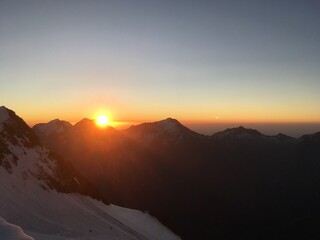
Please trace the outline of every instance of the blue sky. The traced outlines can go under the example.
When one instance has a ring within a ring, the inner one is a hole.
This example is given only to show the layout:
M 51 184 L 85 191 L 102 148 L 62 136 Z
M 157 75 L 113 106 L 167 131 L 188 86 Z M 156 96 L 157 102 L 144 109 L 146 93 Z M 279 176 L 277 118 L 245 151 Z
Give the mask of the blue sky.
M 287 0 L 269 1 L 256 0 L 232 1 L 121 1 L 39 1 L 0 1 L 0 100 L 2 104 L 14 109 L 30 121 L 42 121 L 57 117 L 73 121 L 92 114 L 99 108 L 105 108 L 117 121 L 156 120 L 170 116 L 189 122 L 307 122 L 320 123 L 320 16 L 320 2 Z

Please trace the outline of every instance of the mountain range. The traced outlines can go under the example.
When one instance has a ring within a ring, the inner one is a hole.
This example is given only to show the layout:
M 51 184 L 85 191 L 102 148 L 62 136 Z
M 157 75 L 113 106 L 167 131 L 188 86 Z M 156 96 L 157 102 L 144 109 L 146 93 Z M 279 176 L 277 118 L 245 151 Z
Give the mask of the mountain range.
M 174 119 L 170 118 L 161 121 L 133 126 L 125 130 L 119 131 L 110 126 L 104 129 L 97 128 L 92 120 L 84 119 L 73 126 L 65 121 L 55 120 L 48 123 L 38 124 L 32 128 L 44 145 L 70 163 L 96 187 L 102 198 L 112 203 L 149 212 L 184 239 L 318 239 L 320 235 L 320 209 L 319 205 L 320 197 L 320 133 L 302 136 L 298 139 L 281 134 L 274 136 L 267 136 L 255 130 L 242 127 L 227 129 L 210 136 L 202 135 L 192 131 Z
M 181 239 L 149 214 L 137 210 L 129 209 L 110 204 L 106 198 L 102 197 L 94 185 L 87 180 L 82 174 L 77 171 L 69 161 L 49 150 L 41 143 L 32 129 L 19 117 L 11 110 L 0 106 L 0 220 L 0 240 L 89 240 L 109 239 L 120 240 L 126 239 L 137 240 L 157 239 L 161 240 L 170 239 Z
M 23 239 L 29 239 L 27 235 L 38 239 L 179 239 L 178 235 L 185 239 L 320 239 L 320 132 L 303 136 L 298 139 L 281 134 L 269 137 L 255 130 L 241 127 L 227 129 L 210 136 L 199 134 L 189 129 L 176 120 L 171 118 L 156 122 L 138 125 L 120 131 L 109 126 L 105 128 L 98 128 L 92 120 L 84 119 L 74 125 L 57 119 L 47 123 L 36 124 L 31 130 L 13 111 L 0 107 L 0 175 L 1 179 L 0 212 L 0 228 L 9 236 L 12 232 Z M 176 235 L 162 225 L 169 227 Z M 161 224 L 150 215 L 160 220 Z

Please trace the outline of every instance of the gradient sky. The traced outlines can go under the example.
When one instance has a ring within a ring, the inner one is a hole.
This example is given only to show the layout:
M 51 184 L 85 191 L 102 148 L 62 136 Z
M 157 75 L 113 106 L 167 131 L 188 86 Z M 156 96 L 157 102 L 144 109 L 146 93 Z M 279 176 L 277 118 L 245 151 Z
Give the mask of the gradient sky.
M 118 121 L 149 121 L 162 119 L 170 116 L 185 122 L 204 123 L 320 123 L 320 0 L 264 0 L 160 1 L 118 0 L 114 1 L 48 0 L 8 1 L 0 0 L 0 104 L 13 109 L 30 124 L 40 121 L 48 121 L 54 118 L 77 121 L 84 117 L 91 117 L 101 109 L 110 115 L 111 119 Z

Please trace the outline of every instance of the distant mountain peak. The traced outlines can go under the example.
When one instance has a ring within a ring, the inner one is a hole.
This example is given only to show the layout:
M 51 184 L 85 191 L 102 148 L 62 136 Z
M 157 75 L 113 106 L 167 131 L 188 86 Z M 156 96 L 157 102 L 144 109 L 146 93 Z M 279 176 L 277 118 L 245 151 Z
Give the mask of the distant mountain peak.
M 238 126 L 240 127 L 233 128 L 229 128 L 223 131 L 218 132 L 212 135 L 213 140 L 214 139 L 224 140 L 231 139 L 229 140 L 244 139 L 249 139 L 265 137 L 265 136 L 258 131 L 253 129 L 249 129 L 242 126 Z
M 282 133 L 278 133 L 275 137 L 278 139 L 285 140 L 287 140 L 296 139 L 292 137 Z
M 177 119 L 176 119 L 169 117 L 163 120 L 158 121 L 161 122 L 173 122 L 181 124 L 180 123 Z
M 248 135 L 255 136 L 259 136 L 263 135 L 258 131 L 253 129 L 246 128 L 242 126 L 238 126 L 240 127 L 233 128 L 229 128 L 219 133 L 223 133 L 227 135 L 237 135 L 235 136 L 242 135 Z
M 94 123 L 93 122 L 93 120 L 92 119 L 84 118 L 83 119 L 76 123 L 75 125 L 80 124 Z
M 179 130 L 179 129 L 184 126 L 177 120 L 172 118 L 169 118 L 156 122 L 150 124 L 155 124 L 157 126 L 162 128 L 167 132 L 175 132 Z
M 74 125 L 75 128 L 90 127 L 94 125 L 94 121 L 90 119 L 86 118 L 84 118 L 78 122 Z
M 191 142 L 194 140 L 198 141 L 203 140 L 204 136 L 193 131 L 189 129 L 183 125 L 177 120 L 172 118 L 167 118 L 162 120 L 154 122 L 145 123 L 135 126 L 133 126 L 128 129 L 124 131 L 128 136 L 136 141 L 140 142 L 147 145 L 158 144 L 166 145 L 175 144 L 183 142 Z
M 62 133 L 69 130 L 72 126 L 71 123 L 68 122 L 63 120 L 58 119 L 54 119 L 47 123 L 43 123 L 37 124 L 32 128 L 34 129 L 36 133 L 40 133 L 39 132 L 44 135 L 49 136 L 53 134 L 60 133 Z
M 56 119 L 49 121 L 49 123 L 54 124 L 58 124 L 62 122 L 67 122 L 62 120 L 61 120 L 57 118 L 58 119 Z
M 128 130 L 138 130 L 138 132 L 142 131 L 145 132 L 145 131 L 150 133 L 153 134 L 159 134 L 166 133 L 173 134 L 178 133 L 182 130 L 181 129 L 185 128 L 178 120 L 171 118 L 167 118 L 159 121 L 143 123 L 139 125 L 135 126 L 131 126 Z
M 151 125 L 152 123 L 155 124 L 160 123 L 158 124 L 164 123 L 171 124 L 175 123 L 173 124 L 180 124 L 181 126 L 181 123 L 176 119 L 168 117 L 168 118 L 153 122 L 150 122 Z
M 48 124 L 49 125 L 54 125 L 64 127 L 68 127 L 66 128 L 71 127 L 72 127 L 72 124 L 67 121 L 58 119 L 53 119 L 55 120 L 51 120 Z

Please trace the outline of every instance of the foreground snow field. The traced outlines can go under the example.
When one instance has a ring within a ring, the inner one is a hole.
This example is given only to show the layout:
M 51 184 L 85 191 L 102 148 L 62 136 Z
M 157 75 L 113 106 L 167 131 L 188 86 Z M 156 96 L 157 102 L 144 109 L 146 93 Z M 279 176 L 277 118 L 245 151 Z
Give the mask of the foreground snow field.
M 113 240 L 124 239 L 180 239 L 159 223 L 155 218 L 147 214 L 139 211 L 119 207 L 112 205 L 106 205 L 89 197 L 78 194 L 69 194 L 59 193 L 55 191 L 46 191 L 28 181 L 22 183 L 12 175 L 6 176 L 7 174 L 1 168 L 0 173 L 0 190 L 1 194 L 0 199 L 0 216 L 8 221 L 20 226 L 27 234 L 39 240 L 57 239 L 90 239 L 94 240 L 107 239 Z
M 17 166 L 12 169 L 11 175 L 2 166 L 0 169 L 0 215 L 10 222 L 19 225 L 27 232 L 38 239 L 48 239 L 48 236 L 60 234 L 51 239 L 61 239 L 59 235 L 73 239 L 112 239 L 176 239 L 178 238 L 154 218 L 147 214 L 139 211 L 119 207 L 112 205 L 107 205 L 90 197 L 74 193 L 60 193 L 55 190 L 49 189 L 43 190 L 44 183 L 39 180 L 39 185 L 35 177 L 26 177 L 26 170 L 33 167 L 29 164 L 25 165 L 25 161 L 28 161 L 28 155 L 37 156 L 35 150 L 30 150 L 24 149 L 25 154 L 22 161 L 18 161 Z M 16 156 L 19 156 L 17 148 L 15 147 Z

